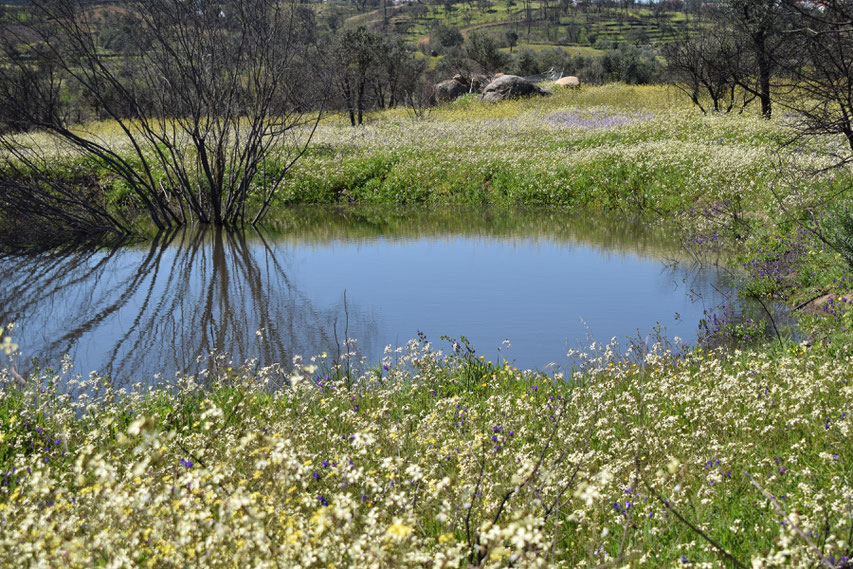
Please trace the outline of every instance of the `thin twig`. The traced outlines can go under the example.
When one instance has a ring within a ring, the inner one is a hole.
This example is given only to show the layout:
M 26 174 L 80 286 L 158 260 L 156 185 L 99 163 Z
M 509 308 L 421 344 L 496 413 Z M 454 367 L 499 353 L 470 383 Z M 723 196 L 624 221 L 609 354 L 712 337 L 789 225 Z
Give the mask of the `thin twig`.
M 480 487 L 484 477 L 485 465 L 485 443 L 483 443 L 483 459 L 480 463 L 480 470 L 473 494 L 471 497 L 467 511 L 465 521 L 466 539 L 469 546 L 469 561 L 473 563 L 475 554 L 474 547 L 474 540 L 471 534 L 470 524 L 470 520 Z M 477 536 L 477 540 L 479 543 L 479 536 Z
M 756 488 L 772 503 L 779 514 L 809 546 L 815 552 L 819 558 L 824 558 L 820 550 L 807 534 L 804 533 L 798 525 L 790 518 L 785 510 L 775 497 L 760 485 L 749 472 L 743 471 L 744 475 L 748 478 L 751 484 Z
M 751 297 L 759 303 L 769 319 L 774 330 L 774 332 L 780 345 L 780 347 L 785 348 L 779 331 L 776 325 L 775 320 L 763 301 L 758 294 Z
M 647 482 L 640 469 L 639 459 L 637 460 L 636 465 L 639 478 L 648 491 L 663 504 L 666 509 L 685 525 L 713 546 L 723 556 L 741 569 L 747 569 L 747 566 L 735 557 L 720 544 L 705 532 L 689 521 L 676 509 L 666 500 Z

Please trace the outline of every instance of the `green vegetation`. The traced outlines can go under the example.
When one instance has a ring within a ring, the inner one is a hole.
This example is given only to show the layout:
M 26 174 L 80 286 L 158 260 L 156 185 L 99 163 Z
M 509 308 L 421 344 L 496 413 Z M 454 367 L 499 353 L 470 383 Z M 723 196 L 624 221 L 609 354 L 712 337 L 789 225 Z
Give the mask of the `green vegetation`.
M 433 43 L 436 29 L 443 26 L 459 29 L 464 36 L 474 31 L 483 31 L 503 43 L 509 30 L 518 33 L 518 46 L 552 47 L 569 46 L 611 46 L 625 43 L 632 44 L 661 43 L 672 39 L 677 28 L 684 24 L 686 17 L 679 5 L 662 3 L 654 8 L 576 5 L 545 1 L 521 2 L 498 0 L 493 2 L 463 3 L 446 2 L 427 5 L 416 3 L 403 3 L 387 9 L 381 7 L 361 12 L 356 6 L 326 5 L 320 12 L 320 18 L 331 17 L 347 26 L 387 27 L 404 36 L 408 41 L 422 45 Z
M 437 347 L 421 336 L 376 362 L 309 354 L 267 367 L 214 355 L 210 369 L 169 384 L 118 389 L 96 373 L 85 379 L 37 365 L 23 377 L 12 325 L 0 330 L 5 367 L 0 373 L 0 566 L 87 567 L 398 567 L 850 567 L 853 554 L 853 464 L 850 417 L 853 400 L 853 218 L 851 212 L 850 4 L 735 0 L 686 16 L 678 3 L 649 5 L 504 0 L 421 4 L 236 2 L 226 4 L 149 0 L 126 7 L 73 0 L 0 5 L 0 232 L 4 242 L 45 246 L 83 235 L 124 237 L 197 221 L 231 227 L 264 217 L 283 231 L 317 231 L 303 209 L 316 204 L 359 205 L 366 235 L 426 207 L 534 206 L 626 213 L 676 226 L 690 258 L 727 264 L 740 297 L 753 298 L 764 314 L 740 314 L 728 304 L 704 317 L 699 347 L 668 339 L 591 346 L 567 375 L 525 371 L 478 356 L 463 337 Z M 533 76 L 549 67 L 581 77 L 584 87 L 539 99 L 483 104 L 473 92 L 439 108 L 430 105 L 434 82 L 460 73 L 459 85 L 499 70 Z M 787 304 L 798 326 L 796 335 L 775 320 L 774 304 Z M 543 221 L 498 216 L 496 222 L 528 233 Z M 675 87 L 642 86 L 667 77 Z
M 256 566 L 349 567 L 460 567 L 472 564 L 482 567 L 666 566 L 841 567 L 851 552 L 849 498 L 853 460 L 850 454 L 851 362 L 849 347 L 804 347 L 789 343 L 775 349 L 721 353 L 639 343 L 627 360 L 613 344 L 583 355 L 584 369 L 564 377 L 522 371 L 478 356 L 463 341 L 434 346 L 422 337 L 391 353 L 375 367 L 358 370 L 355 362 L 333 362 L 323 354 L 303 364 L 256 369 L 250 361 L 242 367 L 222 359 L 198 378 L 184 378 L 174 387 L 115 391 L 94 376 L 85 380 L 62 377 L 48 370 L 22 380 L 6 372 L 0 396 L 0 464 L 2 468 L 0 564 L 232 567 L 234 563 Z
M 604 209 L 642 209 L 670 214 L 702 202 L 709 203 L 743 195 L 743 207 L 768 213 L 775 199 L 766 188 L 773 174 L 765 167 L 788 134 L 780 125 L 752 116 L 700 116 L 679 102 L 675 93 L 659 87 L 640 88 L 613 85 L 574 92 L 561 90 L 556 96 L 538 101 L 518 101 L 491 106 L 466 97 L 433 112 L 428 120 L 411 122 L 404 112 L 378 114 L 367 128 L 357 131 L 332 125 L 321 126 L 316 135 L 314 149 L 296 168 L 287 188 L 278 196 L 286 203 L 347 201 L 402 204 L 454 202 L 580 206 Z
M 829 168 L 839 141 L 831 135 L 794 140 L 788 119 L 749 114 L 702 114 L 674 91 L 661 87 L 610 85 L 558 92 L 552 97 L 487 105 L 470 95 L 420 115 L 403 109 L 367 114 L 365 126 L 353 129 L 347 116 L 327 116 L 273 204 L 272 224 L 299 229 L 306 216 L 289 208 L 297 204 L 371 205 L 376 225 L 395 224 L 393 211 L 422 206 L 538 205 L 632 212 L 678 224 L 689 252 L 700 259 L 721 253 L 738 277 L 741 295 L 798 306 L 800 330 L 809 342 L 795 342 L 773 323 L 738 319 L 726 312 L 708 316 L 703 347 L 633 342 L 627 355 L 616 346 L 594 346 L 570 376 L 549 376 L 482 359 L 461 340 L 442 352 L 422 337 L 370 368 L 322 356 L 262 369 L 223 358 L 206 373 L 171 386 L 118 392 L 96 376 L 85 380 L 43 370 L 21 378 L 15 371 L 14 330 L 6 331 L 1 347 L 11 359 L 0 394 L 0 521 L 0 564 L 158 566 L 408 566 L 465 567 L 623 566 L 844 567 L 852 552 L 850 431 L 853 316 L 847 309 L 853 285 L 850 272 L 849 167 Z M 111 204 L 123 204 L 128 195 L 103 169 L 34 133 L 18 139 L 51 150 L 46 158 L 60 171 L 90 168 Z M 118 153 L 127 150 L 114 122 L 81 125 Z

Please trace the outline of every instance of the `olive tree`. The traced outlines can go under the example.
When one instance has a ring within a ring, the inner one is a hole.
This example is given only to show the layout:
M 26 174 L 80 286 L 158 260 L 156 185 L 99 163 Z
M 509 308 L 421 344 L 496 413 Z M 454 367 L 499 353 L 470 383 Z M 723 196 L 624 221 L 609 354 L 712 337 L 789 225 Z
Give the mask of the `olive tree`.
M 493 38 L 485 34 L 478 32 L 471 32 L 468 37 L 465 43 L 465 50 L 468 58 L 477 63 L 484 73 L 490 74 L 502 69 L 509 64 L 509 56 L 498 49 L 497 44 Z
M 381 58 L 382 36 L 379 32 L 372 31 L 364 27 L 359 27 L 342 31 L 337 35 L 332 58 L 336 68 L 334 74 L 337 79 L 338 88 L 342 96 L 345 109 L 349 116 L 352 126 L 362 125 L 364 114 L 369 106 L 367 101 L 370 94 L 368 87 L 371 83 Z

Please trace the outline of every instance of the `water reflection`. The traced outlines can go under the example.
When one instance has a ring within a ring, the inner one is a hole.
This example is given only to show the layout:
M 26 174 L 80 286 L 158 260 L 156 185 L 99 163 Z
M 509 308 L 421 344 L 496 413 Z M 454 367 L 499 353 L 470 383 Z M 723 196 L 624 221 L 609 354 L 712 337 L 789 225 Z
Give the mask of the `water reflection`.
M 376 336 L 376 323 L 357 310 L 345 316 L 342 301 L 319 307 L 291 281 L 287 249 L 274 251 L 260 233 L 242 233 L 211 229 L 205 231 L 183 230 L 160 234 L 146 247 L 90 251 L 61 251 L 32 256 L 5 258 L 0 265 L 0 275 L 6 287 L 0 292 L 0 321 L 21 323 L 15 341 L 43 362 L 56 364 L 64 354 L 69 354 L 81 370 L 96 369 L 115 378 L 145 378 L 156 372 L 193 371 L 208 364 L 208 359 L 196 360 L 214 350 L 242 357 L 258 357 L 262 362 L 287 361 L 295 354 L 310 354 L 316 349 L 334 351 L 344 338 L 344 320 L 348 320 L 349 334 L 367 341 Z M 264 329 L 263 339 L 256 334 Z
M 193 372 L 210 364 L 204 356 L 215 349 L 239 360 L 256 356 L 262 364 L 290 361 L 295 354 L 310 356 L 325 351 L 334 357 L 346 337 L 356 338 L 358 351 L 375 364 L 386 344 L 402 345 L 422 329 L 435 342 L 441 334 L 466 335 L 480 352 L 492 357 L 506 337 L 514 345 L 509 355 L 519 366 L 540 368 L 553 361 L 565 364 L 566 350 L 584 345 L 590 335 L 599 340 L 648 332 L 660 321 L 669 333 L 693 341 L 703 309 L 719 303 L 719 275 L 711 268 L 696 269 L 680 261 L 679 244 L 664 227 L 635 220 L 539 211 L 386 211 L 315 208 L 285 211 L 266 231 L 181 230 L 160 234 L 148 244 L 116 249 L 54 251 L 30 256 L 0 257 L 0 322 L 18 322 L 15 340 L 26 354 L 54 367 L 68 353 L 81 374 L 95 369 L 123 383 L 150 378 L 155 373 Z
M 434 237 L 473 237 L 481 239 L 529 240 L 579 244 L 607 254 L 632 255 L 656 259 L 690 260 L 673 229 L 655 219 L 612 215 L 571 212 L 558 209 L 518 209 L 506 208 L 486 209 L 462 206 L 436 209 L 413 208 L 361 207 L 357 208 L 343 206 L 326 208 L 310 207 L 294 207 L 279 211 L 265 226 L 274 241 L 286 241 L 294 243 L 323 243 L 336 240 L 419 239 Z

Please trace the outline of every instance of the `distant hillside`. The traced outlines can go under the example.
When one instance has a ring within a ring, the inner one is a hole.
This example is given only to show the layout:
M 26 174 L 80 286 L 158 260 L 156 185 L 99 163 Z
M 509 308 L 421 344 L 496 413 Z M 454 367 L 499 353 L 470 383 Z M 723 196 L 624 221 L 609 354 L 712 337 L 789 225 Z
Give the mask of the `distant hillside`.
M 318 10 L 320 20 L 332 21 L 334 26 L 347 27 L 363 26 L 396 32 L 422 47 L 434 46 L 436 40 L 432 36 L 436 29 L 451 28 L 459 31 L 463 37 L 476 30 L 491 36 L 505 49 L 528 47 L 535 49 L 572 47 L 583 48 L 587 56 L 624 45 L 657 45 L 671 40 L 676 32 L 686 24 L 688 17 L 679 2 L 667 2 L 631 7 L 620 6 L 613 2 L 595 3 L 545 0 L 522 2 L 511 0 L 487 0 L 464 2 L 419 3 L 402 0 L 391 0 L 374 6 L 349 3 L 323 3 Z

